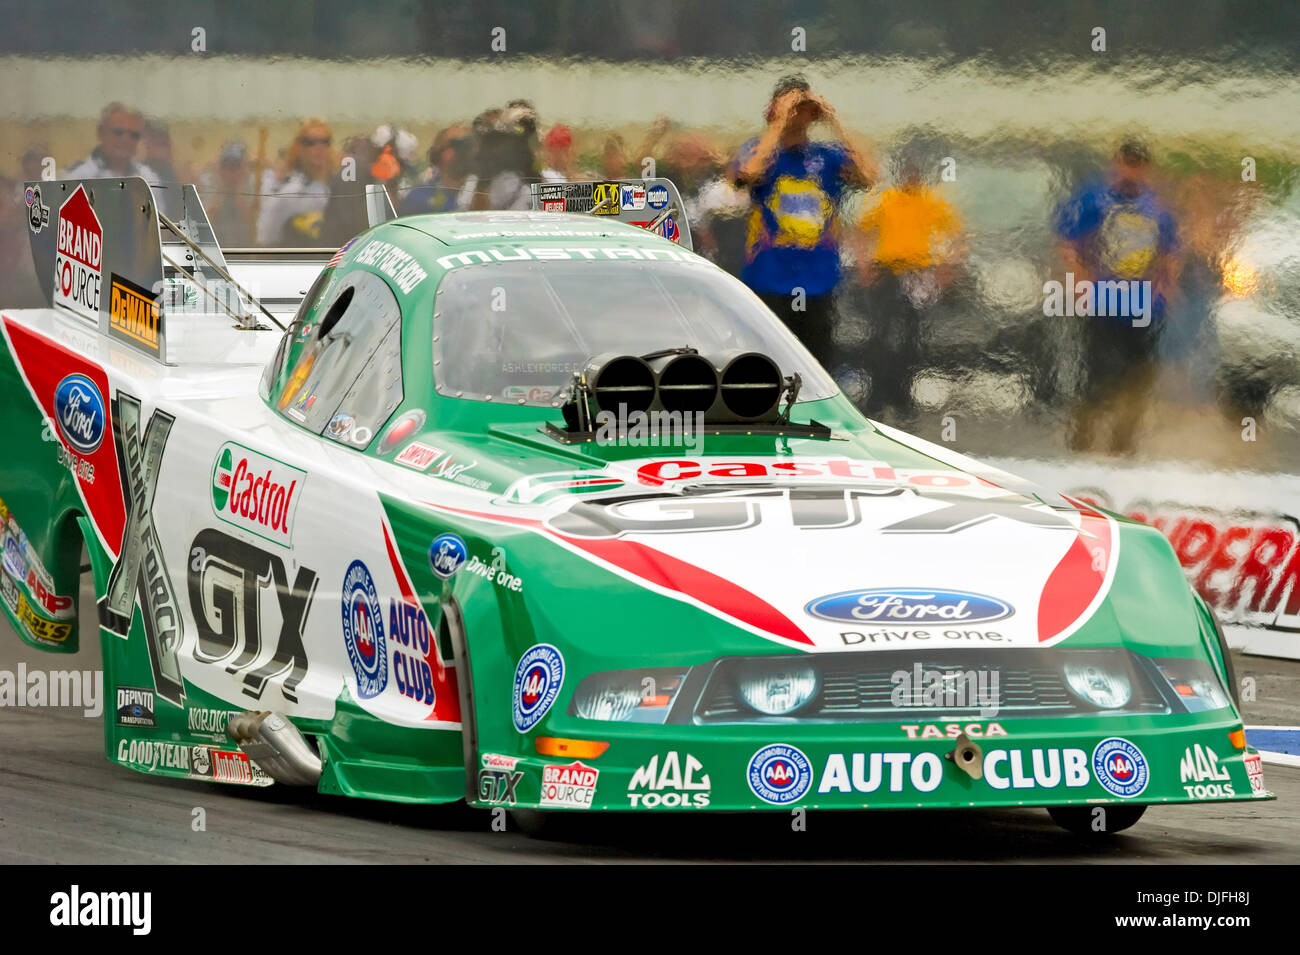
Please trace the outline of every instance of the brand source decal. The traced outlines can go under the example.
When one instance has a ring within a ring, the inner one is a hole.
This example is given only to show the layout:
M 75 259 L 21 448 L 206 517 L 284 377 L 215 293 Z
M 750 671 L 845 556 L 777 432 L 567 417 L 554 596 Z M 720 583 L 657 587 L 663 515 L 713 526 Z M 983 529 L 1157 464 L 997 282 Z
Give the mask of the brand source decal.
M 929 588 L 877 588 L 842 592 L 817 598 L 805 606 L 806 612 L 815 617 L 836 622 L 881 621 L 903 621 L 915 624 L 985 623 L 1010 617 L 1015 611 L 1010 604 L 996 598 L 970 592 Z
M 349 565 L 344 578 L 342 590 L 342 617 L 345 646 L 356 678 L 358 695 L 363 699 L 370 699 L 380 694 L 386 686 L 388 675 L 386 643 L 378 595 L 372 578 L 365 564 L 358 559 Z
M 543 767 L 540 805 L 584 809 L 589 809 L 593 802 L 599 774 L 598 770 L 576 761 L 567 765 L 547 765 Z
M 538 644 L 526 651 L 518 663 L 514 679 L 512 712 L 515 728 L 524 734 L 537 725 L 558 697 L 564 678 L 564 660 L 559 650 L 550 644 Z
M 64 377 L 57 386 L 54 400 L 56 420 L 59 431 L 73 449 L 83 454 L 90 454 L 99 448 L 105 433 L 106 420 L 104 400 L 98 388 L 92 380 L 80 373 Z

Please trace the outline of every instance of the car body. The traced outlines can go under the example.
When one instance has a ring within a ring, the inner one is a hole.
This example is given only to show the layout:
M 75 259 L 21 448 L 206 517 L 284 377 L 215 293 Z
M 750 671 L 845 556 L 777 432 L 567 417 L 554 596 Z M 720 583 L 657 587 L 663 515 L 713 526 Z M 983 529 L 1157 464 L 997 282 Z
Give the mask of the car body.
M 457 213 L 381 222 L 328 259 L 283 335 L 210 311 L 143 316 L 168 349 L 123 338 L 126 292 L 151 282 L 117 275 L 113 247 L 142 241 L 101 225 L 102 237 L 82 242 L 76 230 L 96 227 L 75 193 L 99 191 L 99 216 L 112 219 L 110 182 L 62 183 L 57 252 L 36 252 L 47 277 L 96 266 L 81 248 L 102 244 L 103 296 L 3 315 L 0 403 L 9 451 L 0 465 L 5 531 L 4 610 L 25 641 L 55 653 L 77 650 L 79 553 L 90 552 L 108 697 L 106 756 L 142 773 L 259 785 L 278 780 L 362 798 L 544 810 L 751 810 L 1051 806 L 1073 827 L 1096 805 L 1131 813 L 1135 805 L 1266 798 L 1258 756 L 1246 746 L 1225 648 L 1212 614 L 1190 588 L 1159 531 L 1053 494 L 861 416 L 758 298 L 702 257 L 633 226 L 553 213 Z M 580 429 L 569 418 L 580 391 L 618 362 L 729 361 L 758 354 L 781 371 L 785 407 L 675 432 Z

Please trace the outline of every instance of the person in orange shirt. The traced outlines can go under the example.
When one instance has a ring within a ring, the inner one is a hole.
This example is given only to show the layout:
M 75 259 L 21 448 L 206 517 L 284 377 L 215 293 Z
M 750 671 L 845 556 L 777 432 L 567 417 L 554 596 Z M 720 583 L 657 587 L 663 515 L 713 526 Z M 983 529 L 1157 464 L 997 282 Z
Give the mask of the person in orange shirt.
M 887 409 L 904 414 L 911 408 L 911 382 L 922 357 L 922 316 L 937 304 L 960 271 L 966 252 L 962 221 L 956 209 L 925 181 L 919 163 L 910 160 L 902 162 L 898 184 L 880 193 L 862 215 L 856 253 L 859 279 L 868 287 L 870 342 L 865 361 L 871 384 L 864 411 L 870 416 L 878 416 Z

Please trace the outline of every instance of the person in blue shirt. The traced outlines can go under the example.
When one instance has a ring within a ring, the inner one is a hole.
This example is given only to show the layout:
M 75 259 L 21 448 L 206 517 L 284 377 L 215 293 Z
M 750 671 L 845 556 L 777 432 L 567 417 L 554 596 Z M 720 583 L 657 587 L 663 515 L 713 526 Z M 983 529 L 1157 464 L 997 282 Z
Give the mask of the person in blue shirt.
M 1110 451 L 1125 453 L 1132 451 L 1134 435 L 1147 406 L 1157 373 L 1157 347 L 1178 273 L 1178 230 L 1175 218 L 1150 183 L 1151 155 L 1145 143 L 1129 138 L 1117 150 L 1107 176 L 1085 182 L 1056 212 L 1054 226 L 1065 271 L 1073 275 L 1073 289 L 1081 289 L 1080 282 L 1093 282 L 1092 314 L 1083 318 L 1083 385 L 1068 441 L 1074 450 L 1091 450 L 1098 426 L 1105 418 L 1113 418 Z M 1102 287 L 1119 290 L 1102 294 Z
M 830 363 L 834 322 L 833 295 L 840 278 L 840 207 L 848 188 L 868 188 L 875 177 L 875 163 L 851 143 L 830 103 L 813 92 L 804 77 L 794 74 L 778 81 L 766 111 L 767 126 L 763 133 L 743 144 L 731 174 L 736 187 L 748 190 L 752 205 L 746 235 L 745 264 L 739 277 L 777 314 L 824 366 Z M 829 123 L 837 141 L 810 141 L 809 128 L 819 120 Z
M 471 130 L 463 126 L 451 126 L 438 133 L 428 153 L 429 167 L 419 183 L 406 194 L 397 211 L 400 216 L 457 211 L 459 194 L 471 170 L 476 148 L 475 140 Z

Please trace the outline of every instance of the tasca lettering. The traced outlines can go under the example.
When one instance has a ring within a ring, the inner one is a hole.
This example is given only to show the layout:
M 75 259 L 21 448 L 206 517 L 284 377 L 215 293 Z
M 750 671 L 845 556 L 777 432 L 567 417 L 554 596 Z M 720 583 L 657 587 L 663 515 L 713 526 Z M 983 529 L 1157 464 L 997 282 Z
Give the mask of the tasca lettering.
M 250 668 L 262 654 L 260 603 L 262 589 L 274 586 L 282 623 L 272 656 L 263 665 L 243 675 L 241 691 L 255 699 L 261 699 L 268 681 L 284 673 L 281 691 L 285 699 L 297 703 L 296 689 L 307 674 L 309 661 L 303 643 L 303 631 L 319 578 L 315 571 L 300 565 L 291 584 L 282 558 L 211 528 L 201 530 L 192 543 L 188 577 L 189 594 L 199 635 L 192 655 L 198 662 L 208 664 L 224 662 L 226 671 L 233 674 Z

